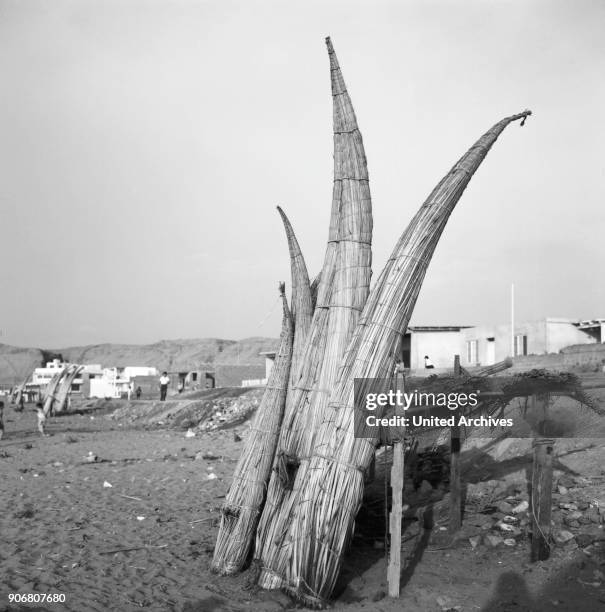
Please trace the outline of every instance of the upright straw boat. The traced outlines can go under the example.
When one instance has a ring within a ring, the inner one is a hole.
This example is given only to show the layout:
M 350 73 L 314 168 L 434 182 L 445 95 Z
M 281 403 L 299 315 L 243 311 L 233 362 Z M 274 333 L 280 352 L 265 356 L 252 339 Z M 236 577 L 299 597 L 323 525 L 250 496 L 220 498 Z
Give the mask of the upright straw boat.
M 53 408 L 55 413 L 60 413 L 67 407 L 67 403 L 72 384 L 79 373 L 83 370 L 83 366 L 75 366 L 70 366 L 62 378 L 56 395 L 56 399 Z
M 245 445 L 234 473 L 233 481 L 222 509 L 221 521 L 212 563 L 212 570 L 222 574 L 232 574 L 242 569 L 249 555 L 260 513 L 265 499 L 266 489 L 274 457 L 278 434 L 282 419 L 289 378 L 293 341 L 293 322 L 286 298 L 284 285 L 280 283 L 280 293 L 283 309 L 282 327 L 278 352 L 260 405 L 255 416 L 253 424 L 245 441 Z
M 65 372 L 65 370 L 61 370 L 53 375 L 53 376 L 49 382 L 44 393 L 44 398 L 43 411 L 45 416 L 49 415 L 52 409 L 56 399 L 56 394 L 59 383 Z

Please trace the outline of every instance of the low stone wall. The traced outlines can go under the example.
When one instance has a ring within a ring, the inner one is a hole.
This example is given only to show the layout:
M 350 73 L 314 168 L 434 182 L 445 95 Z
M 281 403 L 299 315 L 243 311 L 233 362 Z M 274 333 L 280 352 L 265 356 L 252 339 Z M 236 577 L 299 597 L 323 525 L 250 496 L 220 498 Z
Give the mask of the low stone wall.
M 564 348 L 561 352 L 563 356 L 565 365 L 572 367 L 587 367 L 591 369 L 601 369 L 605 363 L 605 344 L 587 344 L 583 345 L 575 345 Z

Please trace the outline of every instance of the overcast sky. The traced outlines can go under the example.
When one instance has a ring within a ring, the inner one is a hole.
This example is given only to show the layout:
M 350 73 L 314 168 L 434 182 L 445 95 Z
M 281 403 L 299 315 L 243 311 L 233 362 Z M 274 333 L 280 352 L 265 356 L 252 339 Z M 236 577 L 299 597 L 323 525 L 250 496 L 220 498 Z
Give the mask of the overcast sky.
M 407 222 L 442 176 L 477 137 L 499 119 L 529 107 L 534 113 L 524 127 L 509 125 L 471 182 L 447 226 L 426 277 L 412 321 L 417 324 L 472 324 L 508 321 L 510 282 L 515 282 L 518 320 L 555 316 L 577 318 L 605 317 L 605 187 L 605 2 L 599 1 L 369 1 L 275 2 L 84 0 L 0 0 L 0 53 L 1 343 L 52 347 L 103 342 L 150 342 L 164 338 L 212 336 L 231 339 L 279 333 L 276 281 L 290 279 L 287 247 L 275 206 L 281 203 L 294 225 L 312 276 L 318 272 L 324 253 L 332 191 L 332 119 L 328 60 L 323 37 L 331 35 L 356 111 L 366 148 L 374 210 L 374 280 Z

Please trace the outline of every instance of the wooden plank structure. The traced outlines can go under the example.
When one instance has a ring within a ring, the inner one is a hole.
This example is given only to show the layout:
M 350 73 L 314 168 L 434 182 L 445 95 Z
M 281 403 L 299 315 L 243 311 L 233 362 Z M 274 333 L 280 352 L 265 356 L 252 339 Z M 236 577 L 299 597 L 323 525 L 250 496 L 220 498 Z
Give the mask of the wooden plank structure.
M 554 438 L 536 437 L 533 442 L 534 454 L 533 459 L 531 489 L 531 523 L 532 527 L 531 548 L 531 561 L 538 561 L 548 559 L 550 552 L 551 520 L 552 500 Z M 535 395 L 530 398 L 534 409 L 541 407 L 547 416 L 550 398 L 546 395 Z
M 393 463 L 391 471 L 392 505 L 389 520 L 390 541 L 389 560 L 387 572 L 388 594 L 391 597 L 399 597 L 400 593 L 401 558 L 401 545 L 404 479 L 404 442 L 402 438 L 394 442 L 393 447 Z
M 450 428 L 450 506 L 448 530 L 451 535 L 455 534 L 461 527 L 462 517 L 462 502 L 461 485 L 460 462 L 461 441 L 460 436 L 460 428 L 457 424 Z M 454 365 L 454 377 L 461 377 L 460 356 L 455 354 Z

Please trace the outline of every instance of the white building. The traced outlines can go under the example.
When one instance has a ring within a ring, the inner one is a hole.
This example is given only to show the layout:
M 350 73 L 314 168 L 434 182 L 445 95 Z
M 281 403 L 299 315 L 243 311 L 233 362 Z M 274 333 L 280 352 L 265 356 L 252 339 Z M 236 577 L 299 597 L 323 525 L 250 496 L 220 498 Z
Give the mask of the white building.
M 131 380 L 137 376 L 158 376 L 158 368 L 145 366 L 129 366 L 122 368 L 102 368 L 101 364 L 87 364 L 82 366 L 82 370 L 72 383 L 71 391 L 82 394 L 85 398 L 108 398 L 117 399 L 128 393 L 129 387 L 132 392 Z M 56 373 L 62 372 L 71 364 L 56 359 L 47 363 L 45 367 L 36 368 L 33 373 L 32 380 L 28 385 L 34 386 L 43 391 Z

